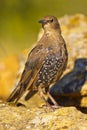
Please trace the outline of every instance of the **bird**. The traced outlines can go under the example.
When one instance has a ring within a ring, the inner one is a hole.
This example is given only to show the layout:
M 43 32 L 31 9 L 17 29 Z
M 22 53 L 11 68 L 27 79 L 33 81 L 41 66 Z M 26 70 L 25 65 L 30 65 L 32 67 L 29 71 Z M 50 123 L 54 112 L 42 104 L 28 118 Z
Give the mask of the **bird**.
M 18 101 L 24 94 L 27 90 L 30 91 L 30 96 L 32 96 L 34 94 L 34 90 L 35 91 L 39 92 L 39 94 L 42 100 L 45 102 L 46 106 L 53 108 L 51 107 L 54 107 L 55 108 L 59 106 L 57 102 L 54 99 L 49 92 L 49 88 L 58 81 L 60 77 L 66 68 L 68 59 L 68 54 L 66 45 L 65 41 L 62 36 L 61 31 L 60 25 L 56 16 L 49 15 L 42 18 L 42 19 L 38 21 L 42 26 L 42 28 L 44 32 L 42 36 L 39 41 L 38 40 L 36 46 L 32 49 L 28 55 L 27 61 L 26 61 L 24 69 L 19 82 L 17 86 L 15 88 L 10 95 L 7 100 L 7 102 L 12 102 L 17 103 Z M 53 105 L 50 105 L 45 96 L 46 95 L 50 98 L 53 103 Z M 31 94 L 32 91 L 33 94 Z

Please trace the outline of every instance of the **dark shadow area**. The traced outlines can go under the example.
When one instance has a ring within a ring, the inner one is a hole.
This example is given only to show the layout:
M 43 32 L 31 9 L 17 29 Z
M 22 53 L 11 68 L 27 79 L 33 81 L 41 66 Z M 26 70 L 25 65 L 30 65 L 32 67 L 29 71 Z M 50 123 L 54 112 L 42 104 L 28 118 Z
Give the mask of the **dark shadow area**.
M 76 59 L 74 66 L 72 71 L 67 74 L 62 78 L 53 86 L 50 88 L 50 92 L 51 94 L 61 107 L 62 106 L 66 106 L 64 107 L 71 106 L 76 106 L 76 108 L 83 112 L 87 114 L 87 107 L 84 108 L 80 107 L 81 101 L 83 97 L 81 94 L 81 91 L 84 84 L 86 83 L 87 79 L 87 58 L 79 58 L 81 59 Z M 83 96 L 86 97 L 87 95 Z M 50 102 L 49 98 L 48 101 Z
M 21 107 L 27 107 L 22 103 L 18 102 L 17 105 L 17 107 L 23 106 Z

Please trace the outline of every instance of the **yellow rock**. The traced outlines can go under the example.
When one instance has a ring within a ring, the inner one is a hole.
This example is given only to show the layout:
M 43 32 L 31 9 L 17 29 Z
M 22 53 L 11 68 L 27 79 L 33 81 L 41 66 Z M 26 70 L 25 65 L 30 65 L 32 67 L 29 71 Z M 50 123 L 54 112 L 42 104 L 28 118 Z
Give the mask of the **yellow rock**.
M 5 98 L 10 94 L 11 90 L 12 87 L 16 78 L 17 72 L 19 65 L 18 57 L 14 55 L 12 56 L 7 57 L 0 62 L 0 96 L 1 98 Z

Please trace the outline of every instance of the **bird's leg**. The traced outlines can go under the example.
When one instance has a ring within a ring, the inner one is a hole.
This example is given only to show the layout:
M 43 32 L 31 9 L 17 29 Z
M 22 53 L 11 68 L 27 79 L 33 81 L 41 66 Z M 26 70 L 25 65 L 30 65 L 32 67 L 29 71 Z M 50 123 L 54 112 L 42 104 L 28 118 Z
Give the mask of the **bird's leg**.
M 58 106 L 58 104 L 54 99 L 48 91 L 47 94 L 49 98 L 52 102 L 54 105 Z
M 49 98 L 52 102 L 54 105 L 54 106 L 51 107 L 58 108 L 60 107 L 58 104 L 49 92 L 48 90 L 47 94 Z
M 52 107 L 51 106 L 47 101 L 45 98 L 44 94 L 40 86 L 38 89 L 41 99 L 45 102 L 48 107 Z

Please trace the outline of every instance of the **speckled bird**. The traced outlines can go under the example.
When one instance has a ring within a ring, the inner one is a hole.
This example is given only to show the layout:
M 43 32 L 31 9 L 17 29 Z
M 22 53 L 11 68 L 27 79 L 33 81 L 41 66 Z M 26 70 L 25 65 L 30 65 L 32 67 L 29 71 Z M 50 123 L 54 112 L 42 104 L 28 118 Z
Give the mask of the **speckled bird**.
M 61 34 L 61 31 L 59 23 L 56 17 L 52 16 L 46 16 L 38 22 L 42 24 L 42 27 L 44 31 L 44 32 L 41 38 L 37 43 L 36 45 L 31 51 L 28 56 L 27 60 L 25 64 L 25 67 L 20 80 L 18 84 L 11 94 L 8 98 L 7 101 L 10 102 L 14 101 L 13 102 L 17 103 L 18 101 L 25 92 L 27 90 L 31 92 L 32 91 L 39 91 L 39 93 L 41 97 L 46 103 L 46 105 L 52 107 L 47 101 L 45 95 L 46 93 L 53 103 L 55 107 L 59 105 L 58 104 L 54 99 L 49 92 L 49 87 L 50 87 L 56 83 L 59 79 L 66 67 L 67 63 L 68 56 L 65 42 Z

